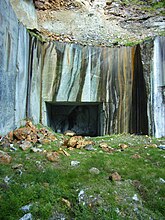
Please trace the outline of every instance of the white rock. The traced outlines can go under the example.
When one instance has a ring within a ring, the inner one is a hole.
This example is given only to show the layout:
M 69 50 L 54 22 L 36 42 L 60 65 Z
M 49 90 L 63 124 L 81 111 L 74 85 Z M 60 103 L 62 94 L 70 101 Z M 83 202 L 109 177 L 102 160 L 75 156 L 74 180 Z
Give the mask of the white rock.
M 92 174 L 99 174 L 100 172 L 100 170 L 94 167 L 93 167 L 88 171 Z
M 33 204 L 30 204 L 26 205 L 20 208 L 22 211 L 27 212 L 29 211 L 32 205 Z
M 161 183 L 165 183 L 165 180 L 163 178 L 159 178 L 159 179 Z
M 18 219 L 20 220 L 32 220 L 32 214 L 30 213 L 25 214 L 22 218 Z
M 137 194 L 133 194 L 135 195 L 132 197 L 133 200 L 137 202 L 138 200 L 139 202 L 138 196 L 137 198 Z
M 81 163 L 79 161 L 71 161 L 71 166 L 77 166 Z

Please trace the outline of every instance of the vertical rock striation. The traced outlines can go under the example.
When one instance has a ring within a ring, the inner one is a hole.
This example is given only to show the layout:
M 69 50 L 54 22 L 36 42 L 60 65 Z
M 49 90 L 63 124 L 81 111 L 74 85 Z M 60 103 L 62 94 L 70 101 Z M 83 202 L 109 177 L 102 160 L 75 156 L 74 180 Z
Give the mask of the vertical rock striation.
M 8 0 L 3 0 L 5 1 L 0 1 L 0 52 L 0 133 L 4 134 L 10 130 L 16 128 L 22 124 L 22 120 L 26 118 L 26 98 L 27 88 L 28 64 L 28 60 L 29 52 L 28 54 L 29 46 L 29 36 L 25 28 L 18 21 L 16 17 Z
M 152 57 L 153 47 L 142 46 L 113 48 L 103 47 L 82 46 L 75 44 L 71 44 L 55 42 L 42 42 L 37 38 L 29 34 L 23 25 L 19 23 L 9 3 L 9 0 L 0 1 L 0 20 L 1 24 L 0 31 L 0 134 L 2 135 L 15 128 L 23 124 L 26 117 L 31 118 L 36 123 L 42 123 L 48 126 L 48 108 L 53 110 L 58 109 L 50 106 L 61 103 L 64 105 L 80 106 L 84 103 L 90 106 L 90 116 L 92 111 L 93 105 L 95 105 L 95 118 L 100 118 L 99 126 L 102 127 L 95 130 L 100 130 L 102 134 L 121 133 L 126 132 L 142 134 L 153 134 L 157 137 L 165 136 L 165 126 L 163 120 L 165 116 L 165 105 L 164 101 L 165 71 L 164 65 L 165 53 L 165 38 L 161 37 L 156 38 L 154 44 L 154 56 Z M 85 125 L 82 120 L 78 120 L 80 125 Z M 99 109 L 99 114 L 97 117 L 97 109 Z M 154 64 L 153 72 L 151 67 Z M 72 107 L 69 107 L 69 113 Z
M 152 124 L 153 128 L 154 134 L 156 137 L 160 137 L 165 136 L 165 38 L 163 37 L 157 37 L 154 42 L 154 69 L 152 79 L 152 107 L 153 113 L 152 111 L 153 117 L 153 119 L 154 123 Z
M 104 129 L 103 134 L 112 133 L 132 132 L 139 133 L 147 133 L 148 131 L 146 105 L 146 92 L 139 47 L 106 48 L 83 46 L 71 44 L 55 43 L 49 43 L 45 49 L 43 63 L 44 68 L 42 72 L 43 85 L 42 90 L 43 103 L 48 102 L 56 103 L 61 102 L 72 102 L 79 103 L 84 102 L 95 103 L 103 103 L 103 117 Z M 47 57 L 51 57 L 48 62 Z M 45 121 L 45 117 L 43 114 L 43 120 Z

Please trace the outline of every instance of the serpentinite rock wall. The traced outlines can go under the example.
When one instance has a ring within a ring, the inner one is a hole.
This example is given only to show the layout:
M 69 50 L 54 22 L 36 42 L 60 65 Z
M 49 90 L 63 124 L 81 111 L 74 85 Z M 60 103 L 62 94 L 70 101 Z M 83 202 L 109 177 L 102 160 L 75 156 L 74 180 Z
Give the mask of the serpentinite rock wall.
M 164 53 L 157 52 L 153 57 L 153 48 L 158 48 L 157 51 L 164 46 L 164 38 L 156 38 L 155 45 L 148 48 L 144 46 L 124 47 L 116 48 L 85 46 L 81 46 L 77 44 L 73 44 L 54 42 L 42 42 L 37 38 L 29 34 L 25 28 L 18 21 L 10 5 L 8 0 L 0 1 L 0 18 L 2 25 L 0 32 L 0 75 L 0 134 L 2 135 L 19 126 L 24 124 L 24 119 L 31 118 L 36 123 L 42 123 L 48 126 L 48 104 L 56 104 L 61 103 L 74 105 L 97 103 L 100 107 L 100 122 L 101 130 L 100 134 L 121 133 L 126 132 L 144 134 L 152 134 L 158 136 L 164 135 L 162 120 L 161 116 L 157 119 L 154 118 L 157 112 L 153 111 L 155 93 L 152 87 L 160 86 L 150 82 L 153 78 L 153 74 L 159 75 L 159 82 L 164 80 Z M 159 100 L 162 109 L 164 109 L 164 98 Z M 162 124 L 162 127 L 155 125 L 157 120 Z M 146 67 L 153 66 L 152 57 L 155 63 L 154 69 Z M 156 68 L 161 65 L 158 72 Z M 164 83 L 161 86 L 163 92 Z M 147 57 L 150 52 L 150 58 Z M 84 123 L 81 120 L 80 124 Z
M 0 1 L 0 63 L 0 133 L 4 134 L 11 130 L 24 124 L 24 120 L 26 117 L 26 102 L 27 94 L 28 72 L 29 48 L 29 35 L 27 31 L 23 25 L 19 23 L 8 0 Z

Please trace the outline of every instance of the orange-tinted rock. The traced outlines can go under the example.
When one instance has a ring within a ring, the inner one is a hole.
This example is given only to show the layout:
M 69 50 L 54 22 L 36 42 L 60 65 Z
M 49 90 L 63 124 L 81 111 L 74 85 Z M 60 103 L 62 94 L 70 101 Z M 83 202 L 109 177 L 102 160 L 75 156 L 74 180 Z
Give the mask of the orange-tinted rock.
M 11 131 L 8 133 L 8 137 L 9 141 L 13 141 L 13 131 Z
M 0 152 L 0 163 L 8 164 L 9 163 L 12 161 L 12 157 L 8 155 L 8 153 L 1 151 Z
M 59 154 L 56 152 L 49 152 L 46 154 L 46 158 L 50 161 L 53 162 L 57 162 L 59 159 Z
M 134 154 L 131 158 L 136 159 L 138 159 L 142 157 L 138 154 Z
M 77 143 L 76 148 L 82 148 L 88 145 L 93 145 L 93 141 L 86 140 L 82 139 L 81 141 L 80 139 Z
M 100 143 L 100 147 L 101 147 L 103 151 L 110 153 L 112 153 L 115 149 L 110 147 L 107 143 L 103 142 L 104 143 Z
M 67 144 L 68 147 L 72 147 L 72 148 L 76 147 L 78 141 L 82 140 L 82 136 L 74 136 L 70 138 Z
M 108 148 L 109 147 L 107 143 L 103 142 L 102 143 L 101 142 L 99 146 L 102 148 Z
M 19 140 L 25 140 L 27 138 L 27 134 L 28 136 L 31 132 L 31 129 L 27 127 L 22 127 L 24 128 L 20 128 L 16 130 L 13 132 L 13 136 L 17 138 Z
M 58 140 L 57 139 L 54 135 L 50 134 L 51 135 L 48 135 L 49 140 L 54 141 Z
M 126 150 L 124 149 L 128 148 L 128 145 L 124 144 L 119 144 L 119 146 L 121 150 Z
M 47 139 L 43 139 L 39 140 L 40 143 L 44 145 L 50 144 L 51 142 L 51 140 Z

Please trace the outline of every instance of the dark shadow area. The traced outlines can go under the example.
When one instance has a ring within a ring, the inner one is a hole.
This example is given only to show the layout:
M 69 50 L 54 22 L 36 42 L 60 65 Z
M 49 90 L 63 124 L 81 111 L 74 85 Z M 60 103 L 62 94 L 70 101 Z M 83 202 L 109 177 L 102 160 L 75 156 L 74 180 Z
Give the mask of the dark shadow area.
M 75 132 L 76 132 L 77 135 L 90 136 L 97 136 L 102 134 L 101 127 L 101 119 L 100 115 L 101 115 L 102 104 L 100 103 L 71 103 L 67 102 L 69 103 L 47 103 L 47 108 L 48 124 L 54 131 L 59 133 L 63 133 L 67 130 L 71 130 Z
M 132 104 L 132 111 L 131 115 L 132 121 L 131 119 L 130 129 L 131 133 L 140 134 L 148 134 L 148 126 L 147 107 L 147 97 L 146 86 L 144 77 L 143 72 L 143 68 L 140 50 L 140 46 L 138 45 L 136 49 L 135 55 L 134 66 L 134 77 L 133 88 L 132 99 L 133 97 Z

